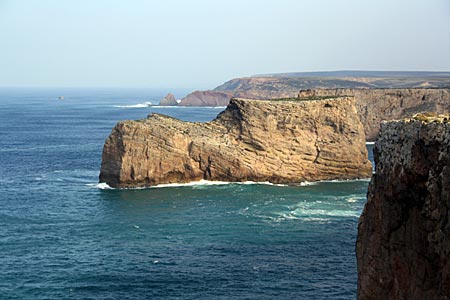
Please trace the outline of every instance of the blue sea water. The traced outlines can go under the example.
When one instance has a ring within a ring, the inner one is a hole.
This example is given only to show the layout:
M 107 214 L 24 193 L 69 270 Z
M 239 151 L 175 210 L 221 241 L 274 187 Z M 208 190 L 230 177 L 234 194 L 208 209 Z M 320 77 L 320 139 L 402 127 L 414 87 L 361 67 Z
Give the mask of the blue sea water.
M 355 299 L 357 278 L 354 252 L 358 218 L 366 201 L 367 181 L 323 182 L 302 186 L 282 186 L 235 184 L 179 186 L 132 190 L 115 190 L 99 189 L 97 185 L 103 143 L 117 121 L 125 119 L 141 119 L 151 112 L 163 113 L 189 121 L 207 121 L 213 119 L 221 109 L 215 108 L 160 108 L 135 105 L 150 101 L 155 103 L 165 95 L 164 91 L 139 89 L 14 89 L 1 88 L 0 93 L 0 299 Z M 64 100 L 56 99 L 63 94 Z

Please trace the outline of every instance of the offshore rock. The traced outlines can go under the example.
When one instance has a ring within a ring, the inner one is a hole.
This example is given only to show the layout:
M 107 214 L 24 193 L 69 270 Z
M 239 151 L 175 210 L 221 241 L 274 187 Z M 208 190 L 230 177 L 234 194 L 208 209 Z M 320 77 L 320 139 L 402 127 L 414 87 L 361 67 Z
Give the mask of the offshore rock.
M 450 299 L 450 224 L 449 220 L 450 198 L 450 126 L 448 115 L 420 114 L 408 120 L 387 122 L 382 124 L 379 138 L 376 143 L 374 151 L 376 167 L 376 173 L 372 178 L 368 192 L 368 201 L 360 218 L 356 249 L 358 265 L 358 300 L 378 299 L 435 299 L 446 300 Z
M 162 106 L 177 106 L 178 104 L 175 97 L 172 93 L 169 93 L 161 100 L 159 105 Z
M 228 92 L 208 91 L 196 91 L 189 94 L 180 101 L 179 106 L 227 106 L 234 94 Z
M 203 179 L 225 181 L 269 181 L 275 183 L 295 183 L 318 180 L 367 178 L 372 174 L 372 168 L 367 156 L 364 133 L 362 126 L 356 114 L 356 109 L 353 97 L 309 101 L 269 101 L 238 99 L 232 99 L 226 110 L 219 114 L 215 120 L 207 123 L 194 123 L 184 122 L 164 115 L 154 114 L 143 120 L 119 122 L 113 129 L 104 146 L 100 178 L 100 182 L 105 182 L 114 187 L 141 187 L 167 183 L 175 183 L 195 181 Z

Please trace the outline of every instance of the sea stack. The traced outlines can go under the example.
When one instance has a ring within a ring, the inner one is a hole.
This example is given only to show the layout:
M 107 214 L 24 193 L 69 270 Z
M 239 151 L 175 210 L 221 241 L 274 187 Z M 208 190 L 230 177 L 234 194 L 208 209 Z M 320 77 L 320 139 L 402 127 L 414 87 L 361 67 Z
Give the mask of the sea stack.
M 450 224 L 449 220 L 450 198 L 450 125 L 448 116 L 428 114 L 419 114 L 411 119 L 382 123 L 380 134 L 374 149 L 376 172 L 373 176 L 368 191 L 368 201 L 360 218 L 356 250 L 358 265 L 358 300 L 378 299 L 421 299 L 450 299 Z
M 260 100 L 232 99 L 226 110 L 219 114 L 215 120 L 207 123 L 194 123 L 184 122 L 164 115 L 154 114 L 143 120 L 119 122 L 113 129 L 104 146 L 100 178 L 100 182 L 105 182 L 114 187 L 143 187 L 166 183 L 181 183 L 201 180 L 230 181 L 235 182 L 250 181 L 280 183 L 299 183 L 304 181 L 369 178 L 373 170 L 368 159 L 363 127 L 357 115 L 354 99 L 350 97 L 339 98 L 303 101 L 300 99 L 264 101 Z
M 175 97 L 172 93 L 169 93 L 161 100 L 159 105 L 162 106 L 177 106 L 178 104 Z

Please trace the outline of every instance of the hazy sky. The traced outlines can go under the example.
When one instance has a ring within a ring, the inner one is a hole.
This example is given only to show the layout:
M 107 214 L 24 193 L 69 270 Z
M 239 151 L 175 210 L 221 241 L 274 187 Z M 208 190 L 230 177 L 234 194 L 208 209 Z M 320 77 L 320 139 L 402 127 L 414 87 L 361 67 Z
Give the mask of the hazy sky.
M 350 69 L 355 70 L 425 70 L 450 71 L 450 0 L 207 0 L 121 0 L 0 0 L 0 86 L 101 86 L 205 89 L 214 87 L 232 78 L 264 73 Z

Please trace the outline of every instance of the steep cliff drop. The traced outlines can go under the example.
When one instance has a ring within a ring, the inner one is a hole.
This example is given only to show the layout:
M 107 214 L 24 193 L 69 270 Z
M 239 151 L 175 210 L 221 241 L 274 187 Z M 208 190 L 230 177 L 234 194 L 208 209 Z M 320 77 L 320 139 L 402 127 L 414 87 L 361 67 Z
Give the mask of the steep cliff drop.
M 356 250 L 358 263 L 358 300 L 376 299 L 406 299 L 410 300 L 435 299 L 446 300 L 450 299 L 450 224 L 449 220 L 450 198 L 450 125 L 448 116 L 434 116 L 430 114 L 420 114 L 408 120 L 387 122 L 382 124 L 379 138 L 375 145 L 376 174 L 372 178 L 368 192 L 368 201 L 359 222 Z
M 356 114 L 354 99 L 345 97 L 331 99 L 304 101 L 293 99 L 289 101 L 269 101 L 238 99 L 232 99 L 226 110 L 218 115 L 216 119 L 207 123 L 194 123 L 184 122 L 164 115 L 154 114 L 143 120 L 119 122 L 113 129 L 104 146 L 100 178 L 100 182 L 105 182 L 114 187 L 135 187 L 150 186 L 165 183 L 175 183 L 195 181 L 203 179 L 225 181 L 269 181 L 275 183 L 296 183 L 315 180 L 367 178 L 372 174 L 371 164 L 368 160 L 363 128 Z

